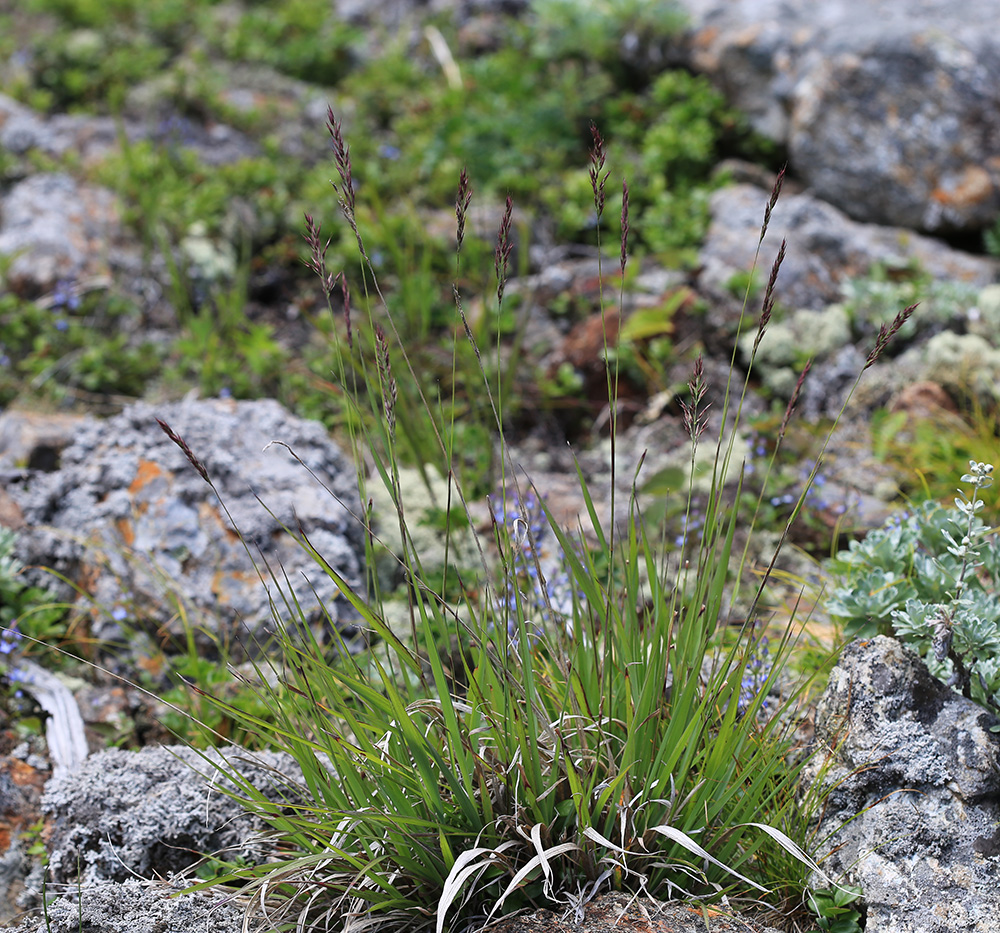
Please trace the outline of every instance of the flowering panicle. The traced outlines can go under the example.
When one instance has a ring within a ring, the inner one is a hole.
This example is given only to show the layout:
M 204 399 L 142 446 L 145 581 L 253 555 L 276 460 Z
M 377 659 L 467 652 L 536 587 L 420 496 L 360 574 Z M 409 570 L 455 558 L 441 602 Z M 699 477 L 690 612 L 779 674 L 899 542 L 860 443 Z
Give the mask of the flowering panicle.
M 375 329 L 377 366 L 379 371 L 383 394 L 383 404 L 390 435 L 394 435 L 396 420 L 395 410 L 397 398 L 397 385 L 391 370 L 388 342 L 384 330 L 381 325 L 377 324 Z
M 335 162 L 341 179 L 341 184 L 331 183 L 337 192 L 342 211 L 356 238 L 361 255 L 367 259 L 359 229 L 356 222 L 355 205 L 355 194 L 349 146 L 344 142 L 341 123 L 335 118 L 332 108 L 328 108 L 327 128 L 331 136 Z
M 502 303 L 506 283 L 508 275 L 509 261 L 513 248 L 513 242 L 511 236 L 513 200 L 509 194 L 506 199 L 505 208 L 499 227 L 495 256 L 495 268 L 498 282 L 497 289 L 498 303 Z
M 776 177 L 768 203 L 766 207 L 759 239 L 759 244 L 763 241 L 770 222 L 772 212 L 778 200 L 781 190 L 786 171 L 787 165 L 783 165 Z
M 335 274 L 329 272 L 326 265 L 326 256 L 332 240 L 328 238 L 324 243 L 321 236 L 321 225 L 315 222 L 313 216 L 305 213 L 306 233 L 302 235 L 309 247 L 309 256 L 304 261 L 307 267 L 320 278 L 327 302 L 331 302 L 333 292 L 338 282 L 342 291 L 344 306 L 343 310 L 349 347 L 353 348 L 353 342 L 350 312 L 350 296 L 348 284 L 343 272 Z
M 691 395 L 691 403 L 680 402 L 685 429 L 691 439 L 696 442 L 706 430 L 708 422 L 707 418 L 708 406 L 703 409 L 699 408 L 707 390 L 707 386 L 704 380 L 704 364 L 703 357 L 700 353 L 694 365 L 692 377 L 688 384 Z
M 323 243 L 321 236 L 321 224 L 315 222 L 312 215 L 305 213 L 306 232 L 302 235 L 309 247 L 309 256 L 304 261 L 306 266 L 320 278 L 327 298 L 332 293 L 336 277 L 327 271 L 326 262 L 326 256 L 332 241 L 330 237 Z
M 467 169 L 461 169 L 458 193 L 456 201 L 457 232 L 456 241 L 456 252 L 460 252 L 464 239 L 466 220 L 468 209 L 471 202 L 472 190 Z
M 590 152 L 590 177 L 594 196 L 594 200 L 598 221 L 602 217 L 605 201 L 605 184 L 611 171 L 604 172 L 607 153 L 604 138 L 593 121 L 590 126 L 593 143 Z
M 778 434 L 779 440 L 784 438 L 785 433 L 791 417 L 797 404 L 805 378 L 811 368 L 812 360 L 808 360 L 799 376 L 790 398 L 784 414 Z
M 620 261 L 621 273 L 624 274 L 627 258 L 627 245 L 629 230 L 629 193 L 627 184 L 627 180 L 623 177 L 622 190 L 621 231 L 621 242 Z
M 157 417 L 156 421 L 171 441 L 179 447 L 189 461 L 206 483 L 213 485 L 207 470 L 203 463 L 197 457 L 185 441 L 171 429 L 169 425 Z
M 771 317 L 775 300 L 774 291 L 781 265 L 785 256 L 786 248 L 786 240 L 782 239 L 778 253 L 772 266 L 764 296 L 757 334 L 754 341 L 752 352 L 755 354 L 759 346 Z
M 890 325 L 882 324 L 873 349 L 868 356 L 864 369 L 870 368 L 881 356 L 890 341 L 918 307 L 919 302 L 909 306 L 897 314 Z

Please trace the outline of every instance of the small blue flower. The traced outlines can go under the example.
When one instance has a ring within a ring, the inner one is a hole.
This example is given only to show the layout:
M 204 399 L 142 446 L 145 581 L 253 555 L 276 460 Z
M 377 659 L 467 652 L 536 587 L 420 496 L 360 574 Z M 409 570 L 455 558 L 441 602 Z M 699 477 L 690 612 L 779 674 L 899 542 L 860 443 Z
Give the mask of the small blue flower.
M 391 160 L 395 160 L 399 158 L 401 154 L 400 148 L 389 144 L 381 144 L 378 149 L 378 153 L 380 157 Z
M 16 648 L 22 637 L 21 633 L 17 630 L 17 620 L 14 620 L 9 628 L 0 633 L 0 654 L 7 655 L 11 654 Z
M 115 606 L 111 613 L 113 619 L 118 622 L 124 621 L 128 616 L 127 610 L 122 606 Z

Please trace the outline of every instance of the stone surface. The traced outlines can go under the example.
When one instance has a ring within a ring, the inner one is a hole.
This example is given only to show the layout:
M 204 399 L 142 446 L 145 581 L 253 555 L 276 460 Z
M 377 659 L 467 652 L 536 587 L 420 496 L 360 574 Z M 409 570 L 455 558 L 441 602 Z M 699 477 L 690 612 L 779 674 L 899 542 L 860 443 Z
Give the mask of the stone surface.
M 286 591 L 289 581 L 307 614 L 322 602 L 335 626 L 348 621 L 345 604 L 336 586 L 284 529 L 303 530 L 320 553 L 354 586 L 360 582 L 363 547 L 356 516 L 359 512 L 354 471 L 320 425 L 293 417 L 275 401 L 190 401 L 154 406 L 139 403 L 107 421 L 94 420 L 77 427 L 73 443 L 63 451 L 59 470 L 47 473 L 27 471 L 7 486 L 25 522 L 16 547 L 25 564 L 54 570 L 79 583 L 90 597 L 91 633 L 108 641 L 122 640 L 121 621 L 131 630 L 183 635 L 180 618 L 234 644 L 261 635 L 273 625 L 270 597 L 259 577 L 255 560 L 283 617 L 289 616 L 268 565 Z M 157 417 L 170 424 L 206 466 L 216 489 L 205 483 L 180 450 L 157 426 Z M 298 463 L 282 444 L 287 444 L 303 462 Z
M 782 193 L 772 213 L 758 265 L 758 281 L 765 283 L 782 238 L 787 240 L 786 255 L 781 267 L 775 294 L 778 302 L 792 309 L 806 308 L 817 310 L 841 298 L 841 286 L 851 278 L 865 275 L 877 262 L 896 266 L 915 261 L 935 279 L 966 283 L 982 287 L 992 282 L 998 271 L 997 261 L 957 251 L 940 241 L 907 230 L 854 222 L 844 213 L 810 194 Z M 728 295 L 727 284 L 735 273 L 749 271 L 753 262 L 764 212 L 771 192 L 743 183 L 714 192 L 711 203 L 712 221 L 700 258 L 703 267 L 698 284 L 713 294 Z
M 50 472 L 58 467 L 62 451 L 72 443 L 76 431 L 84 424 L 92 420 L 88 416 L 24 411 L 12 409 L 0 413 L 0 470 L 14 473 L 26 469 Z
M 831 790 L 818 838 L 833 834 L 826 844 L 832 853 L 823 868 L 835 877 L 843 875 L 862 886 L 867 907 L 867 933 L 940 933 L 964 931 L 991 933 L 1000 929 L 1000 736 L 989 730 L 999 720 L 932 677 L 917 655 L 894 640 L 882 636 L 849 644 L 832 673 L 816 714 L 816 740 L 834 751 L 832 767 L 823 780 Z M 814 777 L 822 754 L 810 768 Z
M 86 890 L 92 883 L 140 878 L 167 878 L 192 866 L 205 855 L 217 854 L 228 861 L 241 857 L 252 863 L 267 857 L 268 845 L 257 838 L 265 824 L 250 815 L 222 789 L 241 797 L 243 792 L 216 770 L 218 765 L 235 772 L 273 800 L 299 800 L 291 782 L 302 777 L 289 755 L 266 752 L 249 752 L 236 746 L 202 752 L 182 746 L 160 746 L 134 752 L 112 749 L 91 756 L 75 772 L 53 777 L 46 786 L 41 806 L 48 819 L 49 880 L 57 884 L 82 884 Z
M 59 897 L 43 912 L 39 908 L 10 928 L 10 933 L 134 933 L 240 933 L 243 929 L 243 910 L 240 905 L 226 900 L 217 893 L 178 894 L 182 888 L 130 878 L 120 883 L 108 882 L 88 885 L 82 895 L 69 893 Z
M 704 908 L 682 903 L 659 902 L 645 897 L 636 898 L 625 894 L 608 894 L 596 898 L 584 907 L 571 908 L 561 915 L 549 910 L 542 910 L 504 920 L 490 928 L 491 933 L 703 933 L 707 928 L 716 933 L 778 933 L 772 927 L 761 925 L 745 913 L 738 914 L 721 908 Z
M 5 276 L 6 286 L 23 296 L 32 297 L 53 289 L 58 281 L 92 277 L 109 281 L 110 271 L 107 261 L 107 246 L 124 238 L 116 197 L 108 190 L 77 181 L 65 173 L 34 175 L 15 185 L 0 201 L 0 255 L 11 260 Z
M 692 19 L 685 51 L 692 66 L 709 74 L 737 107 L 749 114 L 755 127 L 788 148 L 793 170 L 818 195 L 857 219 L 927 230 L 977 230 L 992 223 L 1000 206 L 1000 38 L 1000 7 L 992 0 L 974 0 L 958 5 L 948 0 L 831 0 L 819 5 L 810 0 L 680 0 Z

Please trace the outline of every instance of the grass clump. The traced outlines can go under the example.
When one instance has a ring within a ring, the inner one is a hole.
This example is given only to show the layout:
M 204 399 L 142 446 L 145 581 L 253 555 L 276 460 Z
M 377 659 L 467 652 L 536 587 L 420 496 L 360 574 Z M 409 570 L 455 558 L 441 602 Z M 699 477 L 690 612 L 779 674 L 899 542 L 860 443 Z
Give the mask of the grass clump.
M 308 624 L 279 625 L 280 659 L 259 663 L 259 690 L 274 722 L 219 700 L 219 705 L 249 733 L 295 756 L 311 803 L 280 809 L 242 783 L 251 808 L 271 823 L 283 854 L 275 863 L 233 876 L 257 891 L 272 923 L 359 929 L 374 921 L 397 929 L 468 929 L 520 907 L 556 903 L 582 905 L 602 891 L 757 900 L 789 910 L 800 904 L 815 864 L 805 851 L 816 801 L 797 796 L 804 756 L 791 757 L 798 690 L 782 680 L 792 629 L 768 638 L 758 607 L 775 555 L 734 638 L 724 632 L 746 568 L 740 473 L 732 462 L 733 438 L 718 437 L 699 524 L 680 546 L 645 520 L 636 481 L 623 511 L 611 494 L 609 522 L 580 474 L 588 532 L 569 533 L 554 520 L 541 491 L 516 469 L 504 439 L 506 392 L 473 334 L 457 287 L 455 348 L 468 337 L 482 372 L 482 390 L 500 436 L 501 484 L 491 503 L 490 533 L 478 538 L 479 570 L 428 575 L 409 525 L 415 511 L 400 482 L 401 382 L 412 382 L 415 400 L 430 407 L 390 314 L 359 327 L 345 307 L 346 336 L 331 349 L 344 404 L 359 410 L 350 435 L 357 460 L 372 466 L 358 474 L 362 503 L 372 481 L 388 490 L 399 543 L 395 558 L 405 583 L 405 621 L 398 626 L 374 573 L 367 592 L 355 592 L 301 533 L 299 542 L 338 585 L 380 648 L 363 656 L 331 652 L 312 637 Z M 385 307 L 358 215 L 350 152 L 331 112 L 329 124 L 340 181 L 335 185 L 344 219 L 357 244 L 363 286 Z M 473 503 L 454 467 L 459 454 L 452 421 L 437 414 L 428 420 L 449 490 L 441 513 L 464 515 L 463 531 L 476 525 Z M 693 502 L 694 469 L 709 421 L 706 380 L 699 356 L 682 406 L 690 451 L 687 511 Z M 330 271 L 321 228 L 307 216 L 308 262 L 332 303 L 341 276 Z M 509 269 L 512 202 L 508 197 L 495 251 L 496 305 L 502 308 Z M 602 214 L 607 178 L 603 137 L 594 129 L 590 172 L 595 211 Z M 277 619 L 296 617 L 297 602 L 290 582 L 266 570 Z M 462 172 L 457 200 L 457 279 L 471 191 L 468 175 Z M 765 291 L 756 344 L 763 338 L 771 314 L 783 243 Z M 722 393 L 721 424 L 740 422 L 743 397 L 728 385 Z M 910 307 L 882 330 L 867 363 L 872 365 L 911 312 Z M 621 270 L 628 261 L 628 183 L 623 184 Z M 209 484 L 212 477 L 184 440 L 162 425 Z M 379 529 L 369 510 L 364 516 L 371 568 Z M 616 371 L 606 369 L 614 448 Z M 766 210 L 761 241 L 780 189 L 780 177 Z M 794 408 L 797 390 L 782 422 L 781 437 Z M 784 529 L 803 507 L 803 491 Z

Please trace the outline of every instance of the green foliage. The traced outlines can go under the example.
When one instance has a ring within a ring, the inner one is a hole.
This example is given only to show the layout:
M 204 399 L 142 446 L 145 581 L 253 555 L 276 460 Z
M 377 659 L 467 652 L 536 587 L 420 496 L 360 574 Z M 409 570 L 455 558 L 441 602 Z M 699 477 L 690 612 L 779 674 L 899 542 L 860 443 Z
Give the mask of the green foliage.
M 28 302 L 9 293 L 0 297 L 0 361 L 6 361 L 0 369 L 0 404 L 5 404 L 20 396 L 33 396 L 57 400 L 83 393 L 139 397 L 159 369 L 162 353 L 157 345 L 132 335 L 140 313 L 131 303 L 111 293 L 99 291 L 78 295 L 74 283 L 63 281 L 46 301 Z
M 829 566 L 836 582 L 826 606 L 832 618 L 842 623 L 847 635 L 861 637 L 891 633 L 918 652 L 933 673 L 987 708 L 1000 709 L 1000 599 L 996 587 L 1000 574 L 1000 545 L 986 538 L 990 531 L 978 516 L 985 504 L 978 494 L 990 485 L 992 466 L 970 460 L 970 469 L 961 479 L 972 487 L 971 498 L 960 491 L 951 510 L 933 502 L 924 503 L 907 516 L 899 516 L 839 553 Z
M 333 13 L 328 0 L 284 0 L 280 3 L 253 4 L 241 12 L 235 24 L 228 24 L 217 32 L 218 39 L 226 55 L 233 60 L 263 63 L 291 76 L 316 84 L 334 85 L 346 74 L 352 64 L 351 44 L 358 39 L 356 31 L 346 25 Z
M 662 42 L 679 32 L 685 24 L 685 16 L 677 4 L 660 0 L 536 0 L 532 7 L 535 54 L 540 58 L 558 58 L 574 56 L 599 61 L 609 66 L 620 65 L 622 44 L 627 39 L 634 46 L 645 46 L 653 42 Z
M 861 913 L 856 907 L 856 903 L 862 896 L 862 889 L 857 886 L 839 886 L 834 888 L 811 891 L 808 897 L 809 907 L 816 916 L 816 933 L 861 933 L 862 928 L 860 925 Z
M 59 636 L 65 632 L 65 627 L 60 624 L 65 614 L 65 607 L 55 604 L 53 595 L 46 589 L 28 584 L 22 576 L 23 564 L 13 555 L 17 536 L 11 529 L 0 526 L 0 627 L 7 629 L 16 627 L 21 634 L 42 640 Z
M 159 719 L 174 736 L 195 747 L 202 748 L 221 743 L 230 743 L 251 747 L 256 745 L 256 730 L 246 730 L 243 726 L 244 720 L 229 716 L 217 700 L 223 698 L 257 719 L 270 722 L 269 708 L 261 702 L 259 691 L 245 685 L 239 678 L 235 678 L 227 660 L 212 660 L 191 652 L 169 662 L 169 676 L 177 685 L 161 693 L 162 700 L 169 706 Z
M 915 500 L 930 499 L 946 502 L 953 493 L 953 476 L 956 465 L 973 460 L 979 462 L 1000 462 L 1000 446 L 995 415 L 974 403 L 972 409 L 964 418 L 944 410 L 922 417 L 912 412 L 879 410 L 872 414 L 871 431 L 874 455 L 896 468 L 901 476 L 900 487 L 902 492 Z M 982 515 L 990 525 L 1000 524 L 1000 503 L 987 501 Z
M 993 256 L 1000 256 L 1000 218 L 994 222 L 993 226 L 985 230 L 983 234 L 983 245 L 986 252 Z
M 105 100 L 121 101 L 127 88 L 157 73 L 167 60 L 166 51 L 147 37 L 86 29 L 80 29 L 68 32 L 62 31 L 37 43 L 33 51 L 35 74 L 34 88 L 28 99 L 32 105 L 55 112 L 78 109 Z

